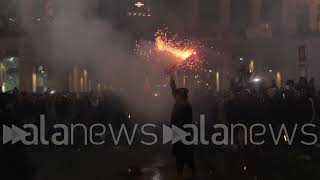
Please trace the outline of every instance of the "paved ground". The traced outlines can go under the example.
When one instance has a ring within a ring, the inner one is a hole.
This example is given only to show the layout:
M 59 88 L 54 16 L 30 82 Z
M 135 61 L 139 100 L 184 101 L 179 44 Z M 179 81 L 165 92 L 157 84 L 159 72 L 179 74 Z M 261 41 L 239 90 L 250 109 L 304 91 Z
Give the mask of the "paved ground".
M 175 178 L 174 160 L 171 155 L 169 146 L 157 145 L 150 147 L 142 146 L 126 147 L 128 146 L 115 147 L 105 145 L 97 147 L 75 148 L 52 148 L 44 147 L 28 148 L 28 155 L 32 162 L 35 170 L 36 180 L 89 180 L 153 180 L 170 180 Z M 278 148 L 272 153 L 267 154 L 258 150 L 252 150 L 248 153 L 243 152 L 229 147 L 225 148 L 209 147 L 198 147 L 196 151 L 197 177 L 194 179 L 199 179 L 203 180 L 210 179 L 268 179 L 272 180 L 295 179 L 306 179 L 310 180 L 315 179 L 319 180 L 320 174 L 319 170 L 320 161 L 316 158 L 317 154 L 316 151 L 313 160 L 308 160 L 298 159 L 294 150 L 285 148 Z M 191 175 L 187 171 L 186 176 Z

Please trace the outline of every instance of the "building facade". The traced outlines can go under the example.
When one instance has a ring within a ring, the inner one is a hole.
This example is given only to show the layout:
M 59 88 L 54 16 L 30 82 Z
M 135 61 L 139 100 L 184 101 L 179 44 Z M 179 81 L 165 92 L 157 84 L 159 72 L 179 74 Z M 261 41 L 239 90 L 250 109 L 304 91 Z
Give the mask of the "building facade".
M 0 6 L 0 79 L 1 91 L 6 92 L 16 88 L 22 91 L 38 93 L 53 91 L 87 92 L 93 89 L 97 89 L 97 81 L 95 81 L 94 76 L 88 64 L 80 62 L 62 63 L 62 60 L 52 59 L 45 55 L 45 52 L 39 52 L 38 46 L 49 47 L 46 38 L 39 41 L 36 39 L 44 36 L 42 35 L 49 31 L 49 25 L 53 22 L 55 13 L 55 3 L 51 0 L 35 0 L 29 1 L 26 5 L 19 1 L 3 0 Z
M 197 32 L 199 37 L 206 39 L 213 44 L 219 46 L 230 54 L 229 61 L 234 70 L 244 64 L 249 64 L 254 60 L 255 72 L 265 77 L 273 78 L 282 77 L 282 82 L 288 79 L 296 79 L 300 76 L 314 77 L 319 83 L 320 79 L 320 72 L 316 69 L 320 69 L 320 54 L 318 50 L 320 43 L 320 0 L 194 0 L 193 4 L 197 4 L 190 11 L 197 20 L 190 21 L 190 26 L 194 27 L 192 31 Z M 299 64 L 298 48 L 304 46 L 306 50 L 306 73 L 302 73 Z
M 281 76 L 282 82 L 288 79 L 296 79 L 302 75 L 315 78 L 316 82 L 320 82 L 320 64 L 319 60 L 320 54 L 318 47 L 320 47 L 320 0 L 164 0 L 160 1 L 144 0 L 94 0 L 87 15 L 95 15 L 111 23 L 120 30 L 130 32 L 137 38 L 152 39 L 154 32 L 164 23 L 171 31 L 186 34 L 199 40 L 206 46 L 207 59 L 213 71 L 217 72 L 222 79 L 227 79 L 237 72 L 241 66 L 248 66 L 253 64 L 253 72 L 263 77 L 274 78 Z M 21 7 L 20 1 L 2 0 L 0 6 L 0 82 L 2 91 L 7 91 L 17 87 L 22 90 L 37 92 L 47 91 L 51 89 L 84 92 L 98 87 L 99 84 L 87 63 L 69 64 L 63 67 L 56 63 L 54 59 L 49 60 L 35 52 L 33 42 L 23 28 L 38 28 L 42 31 L 47 31 L 46 24 L 52 22 L 56 13 L 59 9 L 52 0 L 32 0 L 30 5 Z M 305 63 L 306 73 L 301 73 L 298 50 L 303 45 L 306 51 Z M 31 10 L 28 16 L 21 16 L 27 9 Z M 28 18 L 28 24 L 24 24 L 24 18 Z M 221 81 L 222 87 L 224 82 L 229 81 Z

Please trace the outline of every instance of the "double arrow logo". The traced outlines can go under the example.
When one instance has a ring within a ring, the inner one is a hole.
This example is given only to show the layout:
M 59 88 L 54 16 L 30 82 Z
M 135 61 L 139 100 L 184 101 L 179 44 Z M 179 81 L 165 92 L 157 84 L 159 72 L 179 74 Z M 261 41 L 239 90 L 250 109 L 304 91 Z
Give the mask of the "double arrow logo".
M 3 125 L 3 130 L 2 143 L 5 144 L 6 144 L 11 141 L 12 144 L 14 144 L 20 141 L 25 141 L 27 137 L 31 135 L 31 133 L 29 133 L 22 129 L 14 125 L 11 126 L 11 128 L 5 125 Z M 178 142 L 187 139 L 185 138 L 191 135 L 191 134 L 174 125 L 173 124 L 171 128 L 165 125 L 163 125 L 163 144 L 166 144 L 172 141 L 172 144 L 174 144 Z
M 29 133 L 18 127 L 14 125 L 13 124 L 11 128 L 5 125 L 3 125 L 3 132 L 2 143 L 5 144 L 11 141 L 12 141 L 12 144 L 14 144 L 18 142 L 18 141 L 22 141 L 26 139 L 25 138 L 31 135 L 31 133 Z
M 168 144 L 171 140 L 173 145 L 179 141 L 183 140 L 187 137 L 191 135 L 191 133 L 188 133 L 180 128 L 178 128 L 178 127 L 174 125 L 173 124 L 171 128 L 165 125 L 163 125 L 163 144 Z

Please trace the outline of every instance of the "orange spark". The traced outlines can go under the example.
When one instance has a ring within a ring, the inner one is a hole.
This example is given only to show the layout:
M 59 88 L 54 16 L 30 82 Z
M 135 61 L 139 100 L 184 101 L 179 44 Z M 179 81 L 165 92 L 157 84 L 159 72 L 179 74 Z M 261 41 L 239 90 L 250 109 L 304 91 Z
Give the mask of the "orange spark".
M 156 36 L 155 41 L 156 39 L 156 46 L 157 50 L 162 52 L 166 53 L 175 57 L 180 61 L 183 61 L 189 58 L 194 52 L 194 51 L 192 48 L 187 45 L 183 45 L 183 42 L 179 41 L 175 41 L 174 39 L 168 39 L 165 33 L 158 31 L 155 36 Z

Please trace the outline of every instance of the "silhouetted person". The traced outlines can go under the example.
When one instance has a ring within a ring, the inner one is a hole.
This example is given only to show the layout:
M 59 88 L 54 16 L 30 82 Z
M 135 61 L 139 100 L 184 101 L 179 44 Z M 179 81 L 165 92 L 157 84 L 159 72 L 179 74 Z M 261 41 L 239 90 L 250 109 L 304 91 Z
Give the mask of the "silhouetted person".
M 177 127 L 186 131 L 183 127 L 183 126 L 187 124 L 192 124 L 192 108 L 188 100 L 188 89 L 184 88 L 176 88 L 176 86 L 175 82 L 171 76 L 171 82 L 170 82 L 172 90 L 172 93 L 175 99 L 175 102 L 171 117 L 171 121 L 172 125 L 177 126 Z M 176 168 L 178 176 L 178 178 L 181 178 L 183 174 L 183 170 L 185 165 L 186 165 L 192 169 L 193 174 L 194 176 L 194 172 L 195 168 L 194 165 L 193 148 L 191 145 L 187 145 L 180 141 L 173 145 L 172 150 L 173 155 L 176 157 Z M 188 138 L 193 138 L 189 136 L 188 136 Z
M 17 87 L 14 87 L 12 91 L 12 94 L 15 96 L 19 94 L 19 91 Z
M 271 87 L 269 88 L 277 88 L 277 84 L 275 79 L 272 79 Z
M 296 89 L 299 90 L 299 91 L 303 89 L 307 89 L 308 87 L 308 82 L 306 78 L 302 77 L 301 76 L 297 84 Z
M 294 80 L 287 80 L 286 85 L 286 89 L 292 91 L 294 91 L 295 85 L 296 87 Z
M 315 96 L 316 94 L 315 82 L 314 78 L 311 78 L 308 84 L 308 92 L 309 96 Z

